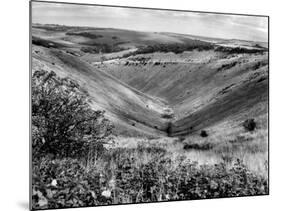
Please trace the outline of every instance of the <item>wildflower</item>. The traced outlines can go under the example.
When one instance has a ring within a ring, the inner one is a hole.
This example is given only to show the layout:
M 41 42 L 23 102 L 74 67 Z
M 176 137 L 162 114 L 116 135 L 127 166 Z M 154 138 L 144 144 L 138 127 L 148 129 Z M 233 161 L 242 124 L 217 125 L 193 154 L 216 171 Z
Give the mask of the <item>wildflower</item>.
M 210 184 L 210 188 L 213 189 L 217 189 L 218 187 L 218 183 L 212 180 Z
M 56 187 L 57 185 L 57 180 L 55 179 L 53 179 L 51 183 L 52 186 Z
M 111 189 L 115 189 L 115 180 L 113 179 L 112 178 L 109 182 L 109 186 Z
M 90 191 L 91 194 L 94 199 L 96 199 L 97 198 L 95 192 L 94 191 Z
M 111 197 L 111 192 L 109 190 L 105 190 L 100 194 L 103 196 L 107 198 Z

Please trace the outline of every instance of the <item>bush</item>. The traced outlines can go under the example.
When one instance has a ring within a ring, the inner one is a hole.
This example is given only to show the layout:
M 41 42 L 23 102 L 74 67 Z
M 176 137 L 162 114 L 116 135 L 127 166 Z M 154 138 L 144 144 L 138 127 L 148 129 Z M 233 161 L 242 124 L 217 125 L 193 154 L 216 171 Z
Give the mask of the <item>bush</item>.
M 173 132 L 173 123 L 172 122 L 168 122 L 166 130 L 167 134 L 167 136 L 171 137 Z
M 175 116 L 174 115 L 173 113 L 165 113 L 161 114 L 161 117 L 167 119 L 171 119 Z
M 229 69 L 237 65 L 238 63 L 239 62 L 235 61 L 230 63 L 224 64 L 220 67 L 216 70 L 219 71 L 220 71 Z
M 94 34 L 90 32 L 67 32 L 66 35 L 79 36 L 81 36 L 92 39 L 102 38 L 103 36 L 98 34 Z
M 35 162 L 33 166 L 32 189 L 32 205 L 33 209 L 61 208 L 87 206 L 91 206 L 112 203 L 112 201 L 102 196 L 103 187 L 105 187 L 105 181 L 99 172 L 94 170 L 86 171 L 85 167 L 77 160 L 70 159 L 54 160 L 43 159 L 39 162 Z
M 108 120 L 104 118 L 104 111 L 93 111 L 90 106 L 87 92 L 81 89 L 77 83 L 67 78 L 58 78 L 54 72 L 40 71 L 35 71 L 32 77 L 32 154 L 34 158 L 43 156 L 47 154 L 51 154 L 56 157 L 75 157 L 83 155 L 86 153 L 92 154 L 95 148 L 95 151 L 104 149 L 103 147 L 112 131 L 113 126 L 111 124 Z
M 44 39 L 38 37 L 32 36 L 32 44 L 48 48 L 61 48 L 66 47 L 66 46 L 60 43 Z
M 244 121 L 243 126 L 247 131 L 252 131 L 256 129 L 256 123 L 254 119 L 248 119 Z
M 109 53 L 118 52 L 126 49 L 123 48 L 118 46 L 118 44 L 108 45 L 110 44 L 103 43 L 99 43 L 91 41 L 89 41 L 85 43 L 80 43 L 86 46 L 82 46 L 80 50 L 83 52 L 88 53 L 94 54 L 99 53 Z
M 258 53 L 262 53 L 267 51 L 267 49 L 250 49 L 239 47 L 234 47 L 236 48 L 230 47 L 220 46 L 216 46 L 215 51 L 228 53 L 229 54 L 247 54 Z
M 197 150 L 209 150 L 213 148 L 214 147 L 213 144 L 209 143 L 205 143 L 207 142 L 203 143 L 186 143 L 183 148 L 186 150 L 192 150 L 190 149 Z
M 189 40 L 189 41 L 183 44 L 175 44 L 177 43 L 169 44 L 161 44 L 149 45 L 141 47 L 137 50 L 137 51 L 126 54 L 122 57 L 128 57 L 132 55 L 143 54 L 147 54 L 157 52 L 164 52 L 162 53 L 172 52 L 176 54 L 182 53 L 185 51 L 189 51 L 196 50 L 196 49 L 200 51 L 205 50 L 210 50 L 214 48 L 214 45 L 207 42 L 202 41 L 198 40 Z M 158 65 L 161 63 L 157 63 L 157 62 L 153 65 Z
M 203 129 L 200 133 L 200 136 L 203 137 L 208 137 L 208 135 L 206 131 L 204 130 Z

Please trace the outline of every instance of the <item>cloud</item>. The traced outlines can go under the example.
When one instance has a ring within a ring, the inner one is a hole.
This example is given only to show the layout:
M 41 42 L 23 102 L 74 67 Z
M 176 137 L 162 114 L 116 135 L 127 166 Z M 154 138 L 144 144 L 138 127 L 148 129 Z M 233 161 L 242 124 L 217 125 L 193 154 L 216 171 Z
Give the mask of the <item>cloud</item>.
M 32 16 L 33 22 L 40 23 L 49 23 L 71 25 L 106 27 L 120 28 L 136 30 L 151 31 L 165 31 L 198 35 L 232 39 L 232 38 L 250 40 L 267 41 L 268 32 L 267 19 L 266 17 L 260 17 L 236 15 L 216 14 L 208 13 L 177 11 L 157 10 L 115 7 L 95 6 L 70 4 L 33 2 L 32 5 Z

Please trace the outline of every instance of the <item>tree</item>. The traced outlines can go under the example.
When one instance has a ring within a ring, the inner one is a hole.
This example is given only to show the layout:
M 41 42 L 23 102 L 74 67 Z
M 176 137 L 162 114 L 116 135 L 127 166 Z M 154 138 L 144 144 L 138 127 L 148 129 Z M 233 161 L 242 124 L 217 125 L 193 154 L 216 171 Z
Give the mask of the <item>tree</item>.
M 90 108 L 90 99 L 88 93 L 79 86 L 79 84 L 68 78 L 60 78 L 53 72 L 41 71 L 35 71 L 32 77 L 32 152 L 34 157 L 50 154 L 56 157 L 75 157 L 85 155 L 85 153 L 92 154 L 94 149 L 96 155 L 98 150 L 102 150 L 104 146 L 107 142 L 112 132 L 113 126 L 104 116 L 104 111 L 95 111 Z

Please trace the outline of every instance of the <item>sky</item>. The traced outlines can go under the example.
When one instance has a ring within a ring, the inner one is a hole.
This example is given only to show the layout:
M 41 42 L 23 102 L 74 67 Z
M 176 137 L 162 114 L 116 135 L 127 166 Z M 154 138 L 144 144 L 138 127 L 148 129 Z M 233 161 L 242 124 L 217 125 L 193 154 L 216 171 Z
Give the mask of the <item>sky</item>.
M 86 26 L 112 28 L 128 29 L 140 31 L 161 32 L 170 32 L 203 36 L 228 39 L 239 39 L 246 40 L 267 42 L 268 38 L 268 19 L 265 17 L 217 14 L 192 12 L 172 11 L 128 8 L 80 5 L 39 2 L 32 2 L 32 23 L 51 24 L 57 24 L 73 26 Z

